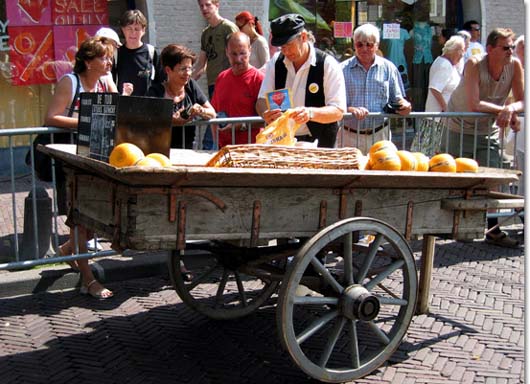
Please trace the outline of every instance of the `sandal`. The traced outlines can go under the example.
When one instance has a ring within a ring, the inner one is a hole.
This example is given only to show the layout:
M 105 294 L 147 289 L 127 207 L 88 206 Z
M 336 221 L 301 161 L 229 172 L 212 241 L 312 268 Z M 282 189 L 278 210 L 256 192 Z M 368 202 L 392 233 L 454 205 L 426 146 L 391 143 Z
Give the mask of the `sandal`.
M 82 285 L 80 288 L 80 294 L 87 295 L 89 295 L 99 300 L 104 300 L 112 297 L 114 293 L 106 288 L 102 287 L 96 291 L 90 291 L 90 287 L 96 283 L 98 281 L 94 279 L 87 284 L 87 286 Z
M 503 232 L 502 232 L 496 235 L 487 234 L 485 239 L 486 243 L 503 247 L 510 248 L 519 248 L 521 244 L 518 240 L 509 237 L 507 233 Z

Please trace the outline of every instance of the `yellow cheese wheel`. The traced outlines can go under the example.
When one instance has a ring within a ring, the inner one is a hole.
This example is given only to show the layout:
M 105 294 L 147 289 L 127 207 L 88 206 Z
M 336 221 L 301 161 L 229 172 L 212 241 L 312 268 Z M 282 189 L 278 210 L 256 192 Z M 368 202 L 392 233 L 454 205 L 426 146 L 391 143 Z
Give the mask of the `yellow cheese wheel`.
M 108 163 L 116 167 L 124 167 L 136 165 L 135 164 L 144 157 L 144 153 L 139 147 L 134 144 L 130 143 L 122 143 L 113 148 L 110 154 Z
M 478 172 L 478 164 L 475 160 L 467 158 L 457 158 L 455 159 L 456 165 L 456 172 L 465 172 L 474 173 Z
M 429 171 L 429 163 L 430 159 L 424 154 L 420 152 L 414 152 L 413 154 L 416 159 L 416 171 Z
M 456 164 L 455 160 L 452 155 L 445 153 L 441 153 L 443 154 L 438 154 L 432 157 L 429 162 L 429 171 L 438 172 L 456 172 Z
M 158 168 L 162 167 L 161 163 L 155 159 L 153 158 L 147 157 L 145 157 L 141 159 L 134 165 L 138 166 L 153 167 Z
M 171 162 L 169 158 L 163 154 L 161 153 L 151 153 L 146 156 L 146 157 L 151 158 L 159 162 L 163 167 L 167 167 L 171 166 Z
M 397 152 L 397 148 L 391 141 L 387 140 L 382 140 L 373 144 L 370 149 L 369 152 L 370 155 L 376 152 L 384 149 L 385 150 L 391 150 Z
M 412 171 L 416 170 L 417 166 L 417 162 L 416 158 L 411 152 L 404 150 L 398 150 L 397 153 L 400 159 L 401 163 L 401 170 L 404 171 Z
M 391 150 L 387 149 L 381 149 L 370 155 L 370 169 L 375 170 L 388 170 L 397 171 L 401 169 L 401 161 L 396 151 Z

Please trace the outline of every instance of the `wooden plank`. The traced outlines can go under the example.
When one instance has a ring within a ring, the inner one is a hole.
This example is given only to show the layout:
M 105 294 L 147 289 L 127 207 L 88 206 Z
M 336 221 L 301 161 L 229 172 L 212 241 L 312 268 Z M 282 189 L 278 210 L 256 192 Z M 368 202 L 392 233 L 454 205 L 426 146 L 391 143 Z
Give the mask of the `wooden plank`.
M 493 190 L 496 186 L 508 184 L 518 180 L 517 173 L 488 168 L 481 168 L 479 173 L 404 172 L 378 171 L 340 170 L 305 169 L 261 169 L 190 167 L 180 166 L 161 168 L 137 167 L 116 168 L 106 163 L 92 159 L 75 155 L 75 145 L 55 144 L 46 146 L 44 151 L 77 169 L 96 174 L 127 185 L 164 186 L 227 187 L 278 187 L 365 188 L 436 189 L 440 188 L 467 189 L 482 189 Z M 190 151 L 190 155 L 197 151 Z
M 251 238 L 255 201 L 261 201 L 259 239 L 265 239 L 312 236 L 319 230 L 323 221 L 328 225 L 338 221 L 341 217 L 341 194 L 330 188 L 210 188 L 198 189 L 184 188 L 181 194 L 176 195 L 176 206 L 181 202 L 186 202 L 186 239 L 207 240 L 247 240 Z M 402 233 L 406 232 L 407 205 L 414 201 L 413 217 L 409 220 L 410 233 L 415 238 L 426 233 L 433 234 L 451 234 L 453 229 L 453 212 L 440 208 L 440 201 L 452 195 L 454 191 L 441 189 L 429 190 L 376 189 L 364 188 L 348 191 L 342 198 L 346 201 L 344 213 L 345 217 L 354 217 L 358 215 L 356 207 L 362 202 L 362 216 L 381 219 Z M 120 245 L 134 249 L 175 249 L 178 221 L 170 221 L 169 209 L 171 200 L 162 188 L 153 188 L 151 193 L 148 188 L 117 185 L 115 198 L 120 201 L 121 213 L 119 223 Z M 99 222 L 110 230 L 116 221 L 111 202 L 112 194 L 103 188 L 105 181 L 89 182 L 93 176 L 77 176 L 79 180 L 77 210 L 88 220 Z M 465 238 L 483 236 L 485 212 L 475 211 L 460 221 L 458 235 Z M 326 201 L 326 209 L 322 210 L 322 201 Z

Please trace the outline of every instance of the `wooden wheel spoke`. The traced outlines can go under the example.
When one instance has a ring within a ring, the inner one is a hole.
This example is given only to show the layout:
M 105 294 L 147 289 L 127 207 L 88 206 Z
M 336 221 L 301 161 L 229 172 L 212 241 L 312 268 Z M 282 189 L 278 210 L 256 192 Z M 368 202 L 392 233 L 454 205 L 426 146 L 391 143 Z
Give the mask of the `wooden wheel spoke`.
M 332 320 L 338 316 L 338 311 L 335 310 L 330 312 L 314 321 L 296 337 L 296 341 L 301 344 L 327 324 L 328 322 Z
M 234 273 L 241 301 L 242 306 L 245 307 L 247 306 L 247 299 L 246 295 L 245 290 L 242 283 L 241 278 L 238 272 L 236 270 Z
M 326 267 L 320 262 L 316 256 L 311 259 L 311 263 L 317 272 L 321 274 L 325 281 L 338 293 L 342 293 L 344 289 L 340 283 L 334 278 Z
M 354 320 L 350 320 L 349 322 L 350 338 L 350 350 L 352 367 L 356 369 L 360 367 L 360 363 L 359 350 L 357 332 L 356 325 L 356 321 Z
M 362 282 L 365 278 L 370 268 L 377 253 L 379 247 L 383 240 L 383 234 L 378 233 L 373 241 L 370 245 L 365 260 L 358 273 L 356 281 L 360 284 L 362 284 Z
M 338 305 L 338 298 L 332 297 L 322 297 L 302 296 L 295 296 L 294 300 L 294 304 L 303 305 Z
M 219 286 L 216 293 L 215 302 L 215 307 L 218 308 L 221 306 L 223 299 L 223 295 L 226 284 L 228 279 L 229 273 L 227 269 L 224 269 L 222 278 L 219 284 Z
M 216 264 L 203 273 L 195 278 L 191 283 L 186 285 L 188 292 L 192 291 L 195 288 L 200 284 L 206 281 L 207 278 L 218 268 L 219 264 Z
M 391 264 L 381 272 L 370 280 L 365 286 L 369 291 L 371 290 L 378 284 L 389 276 L 395 271 L 403 266 L 405 262 L 404 260 L 397 260 Z
M 367 322 L 368 325 L 370 329 L 374 332 L 377 337 L 384 345 L 388 345 L 390 342 L 390 340 L 385 332 L 378 327 L 375 323 L 370 321 L 371 322 Z
M 344 271 L 344 275 L 345 279 L 344 280 L 346 285 L 351 285 L 354 283 L 353 270 L 353 256 L 352 251 L 353 234 L 350 232 L 344 236 L 343 241 L 343 249 Z
M 346 318 L 341 316 L 335 324 L 324 348 L 323 352 L 321 356 L 318 364 L 321 368 L 325 368 L 330 357 L 332 353 L 338 339 L 343 329 L 346 322 Z
M 380 303 L 380 304 L 385 305 L 407 306 L 408 304 L 408 300 L 396 298 L 383 297 L 379 296 L 377 297 Z

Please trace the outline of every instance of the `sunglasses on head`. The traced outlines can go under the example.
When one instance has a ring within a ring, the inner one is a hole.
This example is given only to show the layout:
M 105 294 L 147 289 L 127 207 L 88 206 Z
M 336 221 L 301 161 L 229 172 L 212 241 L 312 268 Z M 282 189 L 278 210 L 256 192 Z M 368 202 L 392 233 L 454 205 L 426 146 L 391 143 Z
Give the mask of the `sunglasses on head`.
M 375 44 L 376 43 L 366 42 L 356 42 L 355 45 L 358 48 L 366 47 L 369 48 L 373 48 Z

